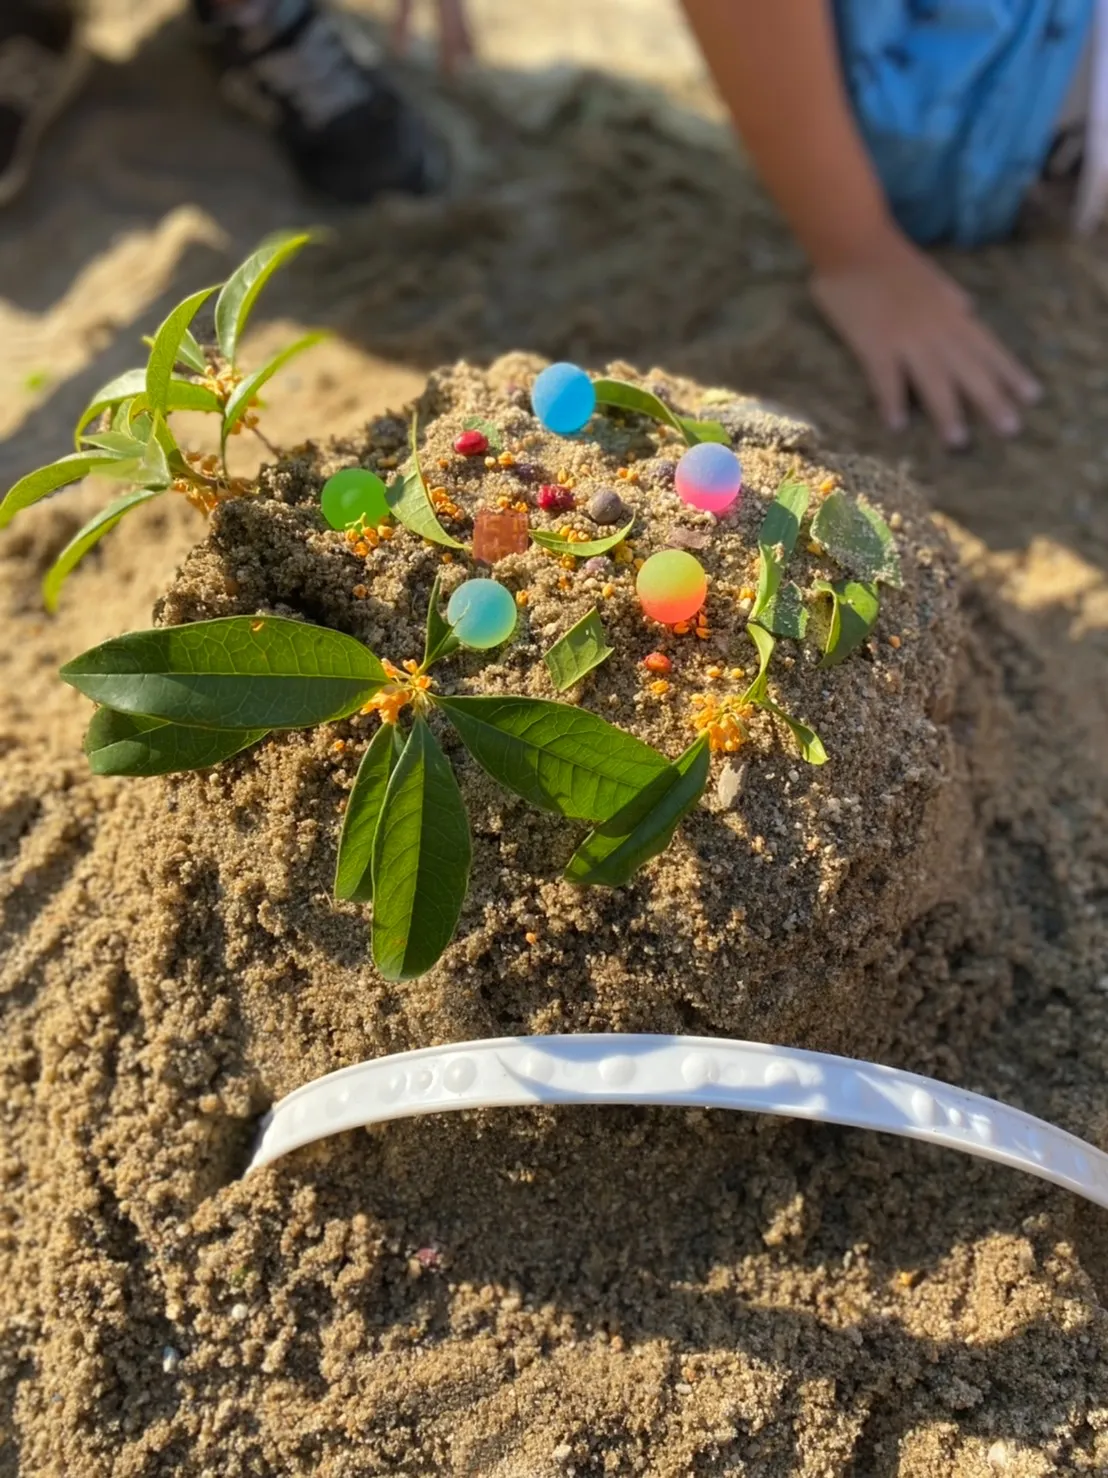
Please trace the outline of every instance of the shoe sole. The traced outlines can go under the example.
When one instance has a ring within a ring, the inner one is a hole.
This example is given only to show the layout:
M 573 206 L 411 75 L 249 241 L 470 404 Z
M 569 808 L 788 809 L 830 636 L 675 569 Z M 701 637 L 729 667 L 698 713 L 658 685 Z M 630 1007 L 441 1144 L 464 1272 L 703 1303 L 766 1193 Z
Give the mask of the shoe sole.
M 82 47 L 76 46 L 66 59 L 53 92 L 48 102 L 28 123 L 15 154 L 0 180 L 0 208 L 4 208 L 14 201 L 27 184 L 36 153 L 46 132 L 80 89 L 90 69 L 92 58 Z

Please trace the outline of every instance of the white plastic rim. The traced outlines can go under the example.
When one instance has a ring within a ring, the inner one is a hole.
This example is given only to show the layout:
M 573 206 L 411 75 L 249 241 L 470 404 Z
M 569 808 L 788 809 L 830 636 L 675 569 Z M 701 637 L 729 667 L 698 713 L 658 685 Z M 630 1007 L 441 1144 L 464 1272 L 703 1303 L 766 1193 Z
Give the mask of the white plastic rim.
M 1064 1130 L 996 1100 L 925 1077 L 872 1063 L 807 1050 L 719 1038 L 641 1034 L 571 1034 L 479 1040 L 395 1054 L 336 1071 L 290 1093 L 265 1117 L 249 1170 L 257 1169 L 304 1145 L 333 1134 L 394 1119 L 469 1108 L 577 1104 L 667 1105 L 752 1111 L 876 1130 L 934 1143 L 1029 1172 L 1108 1209 L 1108 1155 Z

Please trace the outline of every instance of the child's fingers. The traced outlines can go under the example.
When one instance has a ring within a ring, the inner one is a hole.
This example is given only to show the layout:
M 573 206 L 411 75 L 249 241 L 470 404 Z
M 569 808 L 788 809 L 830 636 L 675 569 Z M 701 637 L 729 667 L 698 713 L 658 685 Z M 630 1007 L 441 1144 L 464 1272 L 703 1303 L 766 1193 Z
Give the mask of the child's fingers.
M 1002 380 L 993 361 L 984 351 L 983 346 L 971 339 L 963 345 L 952 345 L 950 357 L 951 368 L 967 401 L 988 423 L 999 436 L 1015 436 L 1021 428 L 1021 421 L 1015 402 L 1015 393 Z
M 879 412 L 890 430 L 902 431 L 908 423 L 907 385 L 901 367 L 892 355 L 875 355 L 862 352 L 860 356 L 863 369 L 878 407 Z
M 969 438 L 958 385 L 950 365 L 937 345 L 912 345 L 905 355 L 905 367 L 914 390 L 943 440 L 950 448 L 963 448 L 967 443 Z
M 1042 396 L 1042 386 L 990 331 L 980 324 L 976 324 L 979 344 L 979 357 L 989 364 L 999 381 L 1021 400 L 1028 404 L 1035 404 Z

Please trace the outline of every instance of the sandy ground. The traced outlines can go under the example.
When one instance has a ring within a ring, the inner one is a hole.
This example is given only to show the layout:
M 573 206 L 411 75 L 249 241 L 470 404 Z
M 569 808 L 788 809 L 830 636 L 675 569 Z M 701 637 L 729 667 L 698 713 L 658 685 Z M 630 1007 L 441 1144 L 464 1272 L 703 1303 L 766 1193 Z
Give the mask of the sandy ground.
M 0 855 L 5 955 L 2 1243 L 10 1289 L 0 1322 L 0 1473 L 546 1473 L 964 1475 L 1094 1472 L 1108 1465 L 1108 1236 L 1103 1215 L 1021 1181 L 937 1156 L 799 1128 L 777 1133 L 744 1184 L 735 1167 L 748 1141 L 709 1126 L 686 1190 L 673 1192 L 689 1126 L 654 1115 L 606 1129 L 592 1116 L 467 1133 L 407 1126 L 373 1145 L 372 1170 L 384 1189 L 366 1228 L 340 1229 L 358 1160 L 334 1161 L 338 1188 L 315 1199 L 316 1158 L 258 1197 L 194 1186 L 187 1212 L 194 1263 L 174 1262 L 156 1212 L 134 1204 L 124 1152 L 98 1122 L 136 1008 L 66 983 L 67 913 L 110 907 L 109 853 L 93 849 L 116 792 L 88 788 L 77 748 L 86 710 L 51 674 L 76 649 L 145 620 L 199 527 L 187 508 L 157 508 L 88 564 L 53 622 L 35 609 L 34 573 L 103 493 L 93 488 L 30 516 L 4 542 L 3 756 Z M 815 416 L 833 443 L 903 462 L 962 527 L 985 684 L 996 689 L 1002 805 L 981 817 L 1017 920 L 1001 971 L 1010 1004 L 990 1037 L 960 1027 L 965 999 L 992 986 L 994 962 L 937 949 L 920 1034 L 951 1045 L 931 1070 L 1028 1106 L 1108 1144 L 1105 906 L 1108 683 L 1108 271 L 1101 242 L 1072 246 L 1042 217 L 1014 244 L 952 265 L 1049 390 L 1020 442 L 944 457 L 919 427 L 895 443 L 874 426 L 857 375 L 806 304 L 799 261 L 732 150 L 690 44 L 669 5 L 638 0 L 606 5 L 476 3 L 488 71 L 449 87 L 409 74 L 454 142 L 458 174 L 453 197 L 331 217 L 300 196 L 265 139 L 226 113 L 169 4 L 94 4 L 93 39 L 102 56 L 85 96 L 52 136 L 31 191 L 0 223 L 0 481 L 63 451 L 68 427 L 94 386 L 134 362 L 136 341 L 185 290 L 220 275 L 266 229 L 323 219 L 336 233 L 275 290 L 255 333 L 257 353 L 301 324 L 332 326 L 335 340 L 274 385 L 266 426 L 276 441 L 347 432 L 415 393 L 434 364 L 518 347 L 597 363 L 616 355 L 781 399 Z M 252 1447 L 232 1317 L 210 1289 L 273 1250 L 250 1240 L 254 1218 L 285 1256 L 252 1339 L 303 1343 L 267 1399 L 287 1402 L 286 1445 Z M 361 1340 L 405 1365 L 392 1394 L 379 1386 L 361 1432 L 343 1427 L 343 1350 L 356 1365 Z M 408 1279 L 406 1259 L 431 1230 L 453 1252 L 448 1282 Z M 185 1395 L 163 1389 L 163 1346 L 184 1352 Z M 387 1315 L 359 1324 L 358 1279 L 381 1291 Z M 298 1316 L 331 1311 L 321 1347 L 296 1335 Z M 316 1223 L 354 1241 L 330 1258 L 312 1247 Z M 53 1164 L 74 1199 L 68 1216 L 41 1171 Z M 88 1072 L 88 1113 L 63 1108 L 80 1073 Z M 605 1187 L 593 1225 L 562 1216 Z M 458 1340 L 436 1365 L 427 1349 L 445 1328 Z M 539 1219 L 524 1187 L 556 1187 Z M 47 1251 L 26 1230 L 54 1226 Z

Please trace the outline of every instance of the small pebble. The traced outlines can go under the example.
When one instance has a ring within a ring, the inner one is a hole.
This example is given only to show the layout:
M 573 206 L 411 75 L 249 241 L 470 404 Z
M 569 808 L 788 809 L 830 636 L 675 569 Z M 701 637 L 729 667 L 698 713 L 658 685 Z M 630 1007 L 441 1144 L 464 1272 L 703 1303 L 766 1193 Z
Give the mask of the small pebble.
M 162 1355 L 162 1365 L 163 1371 L 167 1374 L 172 1374 L 177 1369 L 181 1362 L 181 1357 L 178 1351 L 173 1347 L 168 1345 L 163 1348 Z
M 249 1310 L 247 1305 L 241 1302 L 233 1305 L 230 1311 L 230 1317 L 233 1322 L 242 1322 L 248 1317 Z
M 629 512 L 625 503 L 615 491 L 610 489 L 598 492 L 588 502 L 587 513 L 594 522 L 603 526 L 618 524 L 628 518 Z
M 589 558 L 583 566 L 583 572 L 587 575 L 603 578 L 612 571 L 612 563 L 607 556 L 600 555 Z
M 693 550 L 705 550 L 711 543 L 711 538 L 708 532 L 702 529 L 694 529 L 678 525 L 671 528 L 669 535 L 669 543 L 675 547 Z

